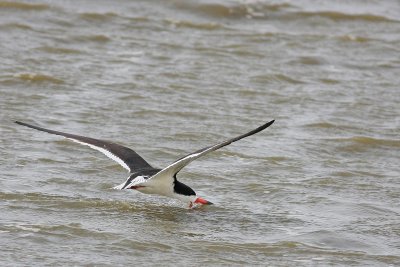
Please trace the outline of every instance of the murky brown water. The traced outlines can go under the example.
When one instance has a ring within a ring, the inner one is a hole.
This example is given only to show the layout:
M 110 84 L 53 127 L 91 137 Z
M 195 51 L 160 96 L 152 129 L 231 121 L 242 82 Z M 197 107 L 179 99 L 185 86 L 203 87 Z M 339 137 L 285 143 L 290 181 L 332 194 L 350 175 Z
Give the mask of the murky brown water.
M 398 1 L 192 1 L 122 1 L 0 1 L 0 132 L 0 257 L 2 266 L 114 266 L 145 265 L 188 266 L 251 265 L 292 266 L 396 266 L 400 261 L 400 184 L 399 180 L 400 144 L 400 5 Z M 247 131 L 271 119 L 276 119 L 275 124 L 264 132 L 223 149 L 193 163 L 180 174 L 180 179 L 217 205 L 196 210 L 188 210 L 174 200 L 109 189 L 125 180 L 127 174 L 121 167 L 97 152 L 62 139 L 13 124 L 14 119 L 74 133 L 117 141 L 134 149 L 155 166 L 162 167 L 189 152 Z

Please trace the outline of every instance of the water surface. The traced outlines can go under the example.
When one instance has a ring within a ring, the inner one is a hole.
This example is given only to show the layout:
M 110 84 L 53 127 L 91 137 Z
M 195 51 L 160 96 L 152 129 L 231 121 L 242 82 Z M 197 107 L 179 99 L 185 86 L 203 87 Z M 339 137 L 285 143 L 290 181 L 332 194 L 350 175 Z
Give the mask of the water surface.
M 0 126 L 0 198 L 1 202 L 0 239 L 2 266 L 80 266 L 175 265 L 217 266 L 221 265 L 322 266 L 394 266 L 400 262 L 399 200 L 400 120 L 399 68 L 400 64 L 400 6 L 398 1 L 310 1 L 118 1 L 0 1 Z M 177 201 L 133 192 L 110 190 L 126 178 L 125 170 L 99 153 L 63 139 L 13 124 L 13 120 L 20 120 L 59 130 L 117 141 L 134 149 L 154 166 L 163 167 L 185 154 L 252 129 L 274 118 L 276 123 L 265 131 L 220 150 L 191 164 L 179 174 L 180 179 L 216 205 L 190 211 Z

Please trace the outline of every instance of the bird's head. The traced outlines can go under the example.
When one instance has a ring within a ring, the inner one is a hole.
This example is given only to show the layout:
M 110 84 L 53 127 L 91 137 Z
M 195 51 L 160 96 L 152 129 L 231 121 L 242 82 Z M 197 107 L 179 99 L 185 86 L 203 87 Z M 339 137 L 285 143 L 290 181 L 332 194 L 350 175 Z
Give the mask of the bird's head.
M 175 179 L 174 183 L 174 187 L 175 197 L 185 202 L 189 201 L 189 208 L 191 208 L 195 205 L 208 205 L 213 204 L 213 203 L 202 198 L 197 196 L 194 190 L 192 189 L 188 186 L 182 183 Z

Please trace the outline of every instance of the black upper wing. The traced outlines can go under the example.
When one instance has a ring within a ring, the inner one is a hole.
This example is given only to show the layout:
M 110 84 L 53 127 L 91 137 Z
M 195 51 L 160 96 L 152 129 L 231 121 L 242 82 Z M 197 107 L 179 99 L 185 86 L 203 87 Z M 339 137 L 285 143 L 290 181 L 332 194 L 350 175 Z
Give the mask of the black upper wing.
M 110 158 L 114 160 L 129 171 L 131 172 L 135 172 L 146 169 L 153 168 L 144 159 L 131 149 L 118 144 L 107 141 L 76 135 L 47 129 L 40 127 L 17 121 L 15 123 L 48 133 L 62 136 L 82 144 L 87 145 L 92 148 L 101 152 Z
M 218 149 L 228 145 L 239 140 L 252 135 L 261 131 L 273 124 L 275 120 L 273 120 L 249 132 L 239 136 L 227 140 L 214 145 L 199 150 L 195 152 L 189 154 L 185 156 L 174 162 L 162 170 L 152 177 L 152 179 L 157 179 L 163 177 L 170 177 L 174 176 L 183 168 L 191 162 L 196 159 Z

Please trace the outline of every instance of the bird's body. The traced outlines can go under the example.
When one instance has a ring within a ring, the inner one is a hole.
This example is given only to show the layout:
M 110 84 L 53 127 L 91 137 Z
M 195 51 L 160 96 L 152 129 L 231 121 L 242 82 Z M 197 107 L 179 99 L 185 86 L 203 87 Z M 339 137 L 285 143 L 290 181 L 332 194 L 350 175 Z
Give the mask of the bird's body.
M 197 196 L 193 189 L 177 180 L 177 175 L 179 171 L 192 161 L 210 152 L 214 151 L 231 143 L 261 131 L 270 126 L 275 121 L 273 120 L 247 133 L 212 146 L 207 147 L 187 155 L 174 162 L 163 169 L 154 168 L 133 150 L 115 143 L 98 139 L 52 130 L 17 121 L 15 123 L 48 133 L 62 136 L 76 142 L 90 147 L 101 152 L 118 163 L 131 173 L 125 182 L 113 188 L 116 189 L 133 189 L 148 194 L 154 194 L 178 199 L 189 204 L 190 209 L 195 204 L 213 204 L 210 202 Z

